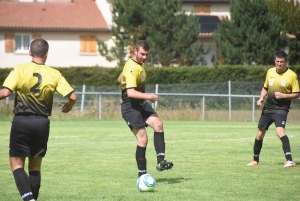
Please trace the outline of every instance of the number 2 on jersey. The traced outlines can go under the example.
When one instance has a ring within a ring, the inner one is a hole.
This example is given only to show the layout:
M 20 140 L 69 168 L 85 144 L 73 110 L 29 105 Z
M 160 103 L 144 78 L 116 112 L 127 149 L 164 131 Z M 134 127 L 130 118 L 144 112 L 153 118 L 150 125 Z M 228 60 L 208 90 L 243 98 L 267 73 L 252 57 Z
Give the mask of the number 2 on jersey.
M 30 92 L 36 93 L 40 93 L 40 89 L 38 89 L 38 88 L 42 81 L 42 76 L 38 73 L 33 73 L 33 77 L 37 77 L 38 79 L 37 83 L 32 87 L 30 88 Z

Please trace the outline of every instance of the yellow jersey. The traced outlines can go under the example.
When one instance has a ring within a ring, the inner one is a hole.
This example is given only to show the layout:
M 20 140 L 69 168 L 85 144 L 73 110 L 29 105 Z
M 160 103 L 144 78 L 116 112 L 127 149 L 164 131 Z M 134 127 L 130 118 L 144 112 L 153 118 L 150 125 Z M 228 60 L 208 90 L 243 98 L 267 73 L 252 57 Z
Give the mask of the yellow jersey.
M 144 68 L 142 64 L 136 62 L 132 59 L 129 59 L 124 66 L 122 73 L 121 86 L 122 94 L 122 98 L 123 100 L 127 100 L 128 98 L 127 93 L 127 89 L 130 88 L 135 88 L 135 90 L 141 92 L 145 93 L 146 79 L 146 73 Z
M 265 105 L 267 108 L 276 109 L 280 109 L 288 111 L 290 107 L 291 101 L 290 99 L 276 99 L 275 94 L 275 92 L 280 92 L 285 94 L 298 93 L 299 93 L 299 85 L 297 75 L 296 73 L 289 69 L 282 73 L 277 73 L 276 68 L 277 67 L 272 67 L 274 68 L 270 68 L 267 72 L 266 79 L 264 84 L 264 88 L 268 89 L 267 97 Z
M 10 73 L 4 82 L 2 88 L 6 88 L 13 92 L 14 90 L 16 94 L 15 99 L 14 114 L 30 114 L 50 116 L 52 111 L 53 97 L 55 91 L 64 97 L 65 97 L 72 93 L 74 90 L 65 79 L 58 70 L 52 68 L 46 65 L 42 64 L 38 64 L 34 62 L 30 62 L 23 64 L 17 65 Z

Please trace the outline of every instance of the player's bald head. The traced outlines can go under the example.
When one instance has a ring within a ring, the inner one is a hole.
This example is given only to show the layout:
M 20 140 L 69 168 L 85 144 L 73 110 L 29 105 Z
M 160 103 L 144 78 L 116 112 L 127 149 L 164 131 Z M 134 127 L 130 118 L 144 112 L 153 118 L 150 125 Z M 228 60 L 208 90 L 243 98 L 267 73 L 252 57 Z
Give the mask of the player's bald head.
M 31 42 L 30 47 L 31 56 L 36 57 L 40 57 L 40 58 L 44 57 L 47 53 L 49 48 L 49 45 L 47 41 L 43 39 L 36 39 Z

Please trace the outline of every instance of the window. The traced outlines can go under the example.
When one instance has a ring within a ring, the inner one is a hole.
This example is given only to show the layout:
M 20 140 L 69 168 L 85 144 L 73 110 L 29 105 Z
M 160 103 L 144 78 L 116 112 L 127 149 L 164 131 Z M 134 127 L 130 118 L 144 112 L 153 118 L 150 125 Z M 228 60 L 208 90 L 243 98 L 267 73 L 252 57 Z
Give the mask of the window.
M 97 51 L 97 44 L 96 37 L 94 36 L 80 36 L 80 52 L 83 53 L 96 53 Z
M 15 42 L 15 47 L 14 49 L 16 53 L 21 53 L 25 52 L 28 53 L 31 39 L 31 36 L 28 34 L 15 34 L 14 38 Z
M 5 34 L 5 52 L 8 53 L 24 53 L 28 54 L 29 49 L 31 40 L 39 38 L 41 38 L 41 34 L 37 32 L 35 32 L 31 34 L 24 34 L 8 32 L 6 33 Z

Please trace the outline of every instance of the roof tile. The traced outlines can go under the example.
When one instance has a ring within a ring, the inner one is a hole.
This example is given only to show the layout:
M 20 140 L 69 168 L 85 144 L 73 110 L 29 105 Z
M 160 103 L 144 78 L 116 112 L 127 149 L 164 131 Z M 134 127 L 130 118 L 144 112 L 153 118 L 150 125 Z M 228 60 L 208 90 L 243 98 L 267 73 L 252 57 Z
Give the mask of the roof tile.
M 23 30 L 33 29 L 40 30 L 38 29 L 55 30 L 98 30 L 96 31 L 105 30 L 109 30 L 108 26 L 105 20 L 97 6 L 94 0 L 74 0 L 69 3 L 52 3 L 30 2 L 8 2 L 0 1 L 0 30 L 19 29 Z

